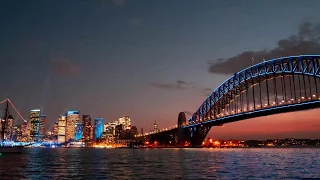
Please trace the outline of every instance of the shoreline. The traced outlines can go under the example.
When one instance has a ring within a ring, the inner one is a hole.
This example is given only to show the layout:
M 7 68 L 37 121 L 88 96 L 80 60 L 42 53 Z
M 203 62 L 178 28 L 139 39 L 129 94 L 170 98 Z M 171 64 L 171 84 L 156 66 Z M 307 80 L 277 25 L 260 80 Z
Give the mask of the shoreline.
M 175 147 L 119 147 L 119 148 L 136 149 L 187 149 L 194 148 L 211 149 L 252 149 L 263 148 L 268 149 L 277 148 L 320 148 L 320 145 L 308 145 L 304 146 L 271 146 L 251 147 L 177 147 L 179 146 Z

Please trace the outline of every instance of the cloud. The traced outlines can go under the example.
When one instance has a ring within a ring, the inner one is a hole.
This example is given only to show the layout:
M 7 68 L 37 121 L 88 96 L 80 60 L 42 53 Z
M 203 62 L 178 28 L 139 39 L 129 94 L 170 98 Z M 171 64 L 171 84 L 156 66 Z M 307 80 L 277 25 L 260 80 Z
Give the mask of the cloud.
M 112 3 L 117 6 L 124 6 L 126 2 L 126 0 L 111 0 Z
M 184 112 L 187 116 L 191 116 L 195 113 L 194 112 L 188 111 L 184 111 Z
M 140 18 L 134 18 L 130 20 L 130 24 L 132 27 L 136 27 L 142 23 L 142 19 Z
M 209 96 L 213 91 L 213 89 L 211 88 L 205 88 L 203 89 L 202 90 L 202 94 L 206 95 L 204 96 Z
M 215 62 L 209 62 L 209 73 L 228 74 L 233 74 L 243 69 L 252 65 L 253 58 L 255 63 L 263 62 L 264 58 L 265 60 L 287 56 L 299 55 L 304 54 L 318 54 L 320 51 L 320 24 L 314 24 L 309 22 L 305 22 L 300 25 L 299 29 L 297 34 L 289 36 L 288 38 L 282 39 L 277 42 L 277 47 L 273 49 L 269 50 L 251 51 L 245 51 L 235 56 L 226 59 L 222 58 L 217 59 Z
M 58 60 L 52 60 L 52 67 L 54 74 L 59 75 L 57 76 L 68 77 L 72 77 L 78 75 L 79 71 L 79 67 L 75 64 L 66 59 L 60 59 Z
M 194 83 L 190 83 L 183 81 L 179 80 L 174 83 L 150 83 L 151 86 L 164 89 L 176 89 L 180 90 L 187 89 L 192 87 L 192 88 L 195 86 L 190 86 Z

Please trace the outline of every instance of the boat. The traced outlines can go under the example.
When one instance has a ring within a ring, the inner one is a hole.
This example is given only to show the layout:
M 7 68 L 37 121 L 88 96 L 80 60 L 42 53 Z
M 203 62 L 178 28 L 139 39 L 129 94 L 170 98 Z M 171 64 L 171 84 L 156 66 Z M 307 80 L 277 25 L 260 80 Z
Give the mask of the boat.
M 2 142 L 0 144 L 0 153 L 21 153 L 24 146 L 15 146 L 12 144 L 7 144 L 5 141 L 5 136 L 4 136 L 6 129 L 8 119 L 13 119 L 12 115 L 9 114 L 9 99 L 6 99 L 6 106 L 4 118 L 1 121 L 1 138 Z

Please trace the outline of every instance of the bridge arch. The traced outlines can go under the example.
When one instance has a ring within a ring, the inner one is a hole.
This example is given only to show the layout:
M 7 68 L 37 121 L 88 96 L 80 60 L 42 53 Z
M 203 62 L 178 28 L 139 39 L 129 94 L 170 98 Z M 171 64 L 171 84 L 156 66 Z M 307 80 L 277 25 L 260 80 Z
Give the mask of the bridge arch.
M 307 77 L 309 81 L 309 87 L 310 85 L 310 78 L 312 78 L 315 86 L 315 93 L 309 100 L 320 100 L 319 94 L 320 86 L 319 80 L 320 78 L 320 55 L 303 55 L 299 56 L 293 56 L 274 59 L 259 63 L 249 67 L 233 75 L 213 91 L 188 121 L 190 125 L 194 123 L 198 124 L 207 120 L 221 118 L 221 111 L 228 106 L 227 105 L 249 89 L 265 81 L 267 82 L 272 79 L 283 78 L 284 84 L 286 80 L 284 77 L 291 77 L 295 83 L 294 75 L 302 76 L 303 78 Z M 283 104 L 294 103 L 300 103 L 298 97 L 291 97 L 290 101 L 285 100 Z M 259 107 L 254 105 L 254 107 L 248 108 L 245 111 L 252 111 L 263 108 L 260 104 Z M 282 105 L 282 102 L 274 104 L 274 106 Z M 269 100 L 268 98 L 268 104 L 267 108 L 270 107 Z M 300 83 L 300 76 L 299 78 L 299 85 Z M 260 99 L 261 97 L 261 90 L 260 92 Z M 223 113 L 222 116 L 226 116 Z M 293 87 L 295 87 L 294 83 Z

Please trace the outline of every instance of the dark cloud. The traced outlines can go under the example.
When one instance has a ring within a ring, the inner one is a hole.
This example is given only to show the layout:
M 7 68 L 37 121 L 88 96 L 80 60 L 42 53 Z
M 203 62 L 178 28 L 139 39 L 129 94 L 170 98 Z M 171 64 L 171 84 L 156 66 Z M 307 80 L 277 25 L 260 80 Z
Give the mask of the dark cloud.
M 189 86 L 193 84 L 191 83 L 190 83 L 183 81 L 179 80 L 174 83 L 150 83 L 151 86 L 159 88 L 168 89 L 178 89 L 182 90 L 183 89 L 187 89 L 192 87 L 194 86 Z
M 184 112 L 187 116 L 191 116 L 195 113 L 194 112 L 188 111 L 184 111 Z
M 184 84 L 182 85 L 188 84 L 188 83 L 184 81 L 179 80 L 175 82 L 178 84 Z
M 79 67 L 77 66 L 73 63 L 68 60 L 64 59 L 59 59 L 61 60 L 55 60 L 51 61 L 52 63 L 52 67 L 54 74 L 59 75 L 57 76 L 67 77 L 71 77 L 76 76 L 79 72 Z
M 203 89 L 202 90 L 202 94 L 206 95 L 204 96 L 209 96 L 213 91 L 213 89 L 211 88 L 205 88 Z
M 320 24 L 315 24 L 308 22 L 306 22 L 300 25 L 298 33 L 296 35 L 292 35 L 286 39 L 282 39 L 277 42 L 277 47 L 273 49 L 269 50 L 251 51 L 246 51 L 239 54 L 235 56 L 226 59 L 220 58 L 213 62 L 210 62 L 209 71 L 210 73 L 229 74 L 233 74 L 245 68 L 257 63 L 270 59 L 288 56 L 307 54 L 316 54 L 320 53 Z

